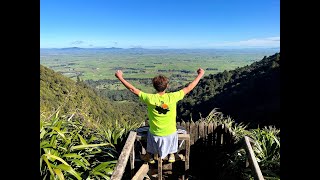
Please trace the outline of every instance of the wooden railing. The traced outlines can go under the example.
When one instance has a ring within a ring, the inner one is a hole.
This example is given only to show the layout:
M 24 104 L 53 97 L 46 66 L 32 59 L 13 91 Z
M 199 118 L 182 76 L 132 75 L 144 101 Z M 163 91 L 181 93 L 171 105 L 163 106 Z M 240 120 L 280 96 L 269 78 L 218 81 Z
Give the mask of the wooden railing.
M 251 143 L 254 143 L 254 141 L 248 137 L 246 136 L 244 136 L 244 143 L 245 147 L 249 162 L 249 166 L 251 167 L 253 176 L 257 180 L 264 180 L 264 178 L 261 171 L 255 156 L 254 152 L 252 148 Z
M 190 135 L 190 145 L 192 145 L 196 143 L 200 143 L 206 146 L 214 146 L 229 145 L 234 143 L 234 133 L 227 127 L 223 124 L 219 124 L 212 122 L 199 121 L 195 122 L 188 122 L 180 121 L 182 122 L 177 122 L 177 125 L 180 126 L 184 127 Z
M 177 124 L 185 128 L 190 134 L 190 141 L 191 145 L 195 144 L 207 147 L 214 147 L 212 148 L 224 146 L 225 147 L 234 145 L 235 140 L 234 136 L 234 132 L 223 124 L 219 124 L 211 122 L 199 121 L 195 122 L 187 122 L 181 121 L 183 122 Z M 264 180 L 264 178 L 254 154 L 254 152 L 250 143 L 255 143 L 252 139 L 244 135 L 244 146 L 246 150 L 248 157 L 249 165 L 252 170 L 252 174 L 256 180 Z
M 129 135 L 124 146 L 120 155 L 118 159 L 118 163 L 117 163 L 113 173 L 111 177 L 111 180 L 121 180 L 122 177 L 124 173 L 125 168 L 127 164 L 127 163 L 130 155 L 131 170 L 134 169 L 134 144 L 136 137 L 137 133 L 133 131 L 130 131 Z
M 132 180 L 142 180 L 147 174 L 149 170 L 149 165 L 146 163 L 143 164 L 135 174 L 133 173 L 134 167 L 134 161 L 135 157 L 134 148 L 134 143 L 136 139 L 140 140 L 142 138 L 139 136 L 137 136 L 137 133 L 131 130 L 124 146 L 118 159 L 118 162 L 111 177 L 111 180 L 121 180 L 122 177 L 129 158 L 130 156 L 130 162 L 131 176 L 133 176 Z M 190 142 L 190 138 L 189 134 L 178 134 L 178 140 L 185 140 L 186 157 L 185 158 L 185 171 L 187 172 L 189 169 L 189 160 Z M 158 170 L 158 179 L 162 179 L 162 161 L 158 161 L 159 165 Z M 185 179 L 185 175 L 181 178 Z
M 188 134 L 179 134 L 179 140 L 187 140 L 185 145 L 186 145 L 185 167 L 186 173 L 189 169 L 189 161 L 190 145 L 197 145 L 214 148 L 231 146 L 235 143 L 234 133 L 227 127 L 223 124 L 218 124 L 211 122 L 208 123 L 203 121 L 191 122 L 186 122 L 182 121 L 181 123 L 177 122 L 177 125 L 185 128 Z M 135 174 L 133 173 L 134 167 L 135 152 L 134 145 L 135 140 L 140 139 L 136 132 L 130 131 L 129 135 L 127 139 L 124 147 L 118 159 L 118 162 L 111 177 L 111 180 L 121 180 L 122 177 L 129 158 L 130 156 L 130 163 L 131 175 L 132 179 L 137 180 L 143 179 L 149 171 L 149 165 L 146 163 L 143 164 Z M 252 169 L 252 172 L 256 180 L 264 180 L 264 179 L 254 154 L 252 147 L 250 143 L 252 141 L 249 137 L 245 136 L 244 139 L 244 145 L 248 155 L 249 164 Z M 161 169 L 159 169 L 160 175 L 159 177 L 161 178 Z M 183 179 L 185 178 L 183 175 Z

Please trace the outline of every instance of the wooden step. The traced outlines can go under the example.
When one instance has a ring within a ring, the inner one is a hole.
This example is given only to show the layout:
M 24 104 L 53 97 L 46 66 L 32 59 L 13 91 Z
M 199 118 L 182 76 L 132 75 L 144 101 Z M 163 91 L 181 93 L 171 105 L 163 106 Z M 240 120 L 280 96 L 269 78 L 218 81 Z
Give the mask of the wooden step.
M 148 155 L 146 154 L 140 154 L 140 158 L 138 157 L 134 160 L 137 161 L 143 161 L 147 162 L 149 159 Z M 178 160 L 185 161 L 185 156 L 182 154 L 176 154 L 175 152 L 175 161 L 180 161 Z M 169 163 L 168 160 L 168 156 L 163 159 L 163 163 Z

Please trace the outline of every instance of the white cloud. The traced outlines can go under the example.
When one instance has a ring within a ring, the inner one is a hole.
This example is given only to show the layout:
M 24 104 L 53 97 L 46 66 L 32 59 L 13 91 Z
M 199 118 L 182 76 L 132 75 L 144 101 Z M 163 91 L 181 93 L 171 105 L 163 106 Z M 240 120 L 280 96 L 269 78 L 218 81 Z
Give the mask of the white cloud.
M 86 42 L 79 40 L 78 41 L 74 41 L 69 44 L 73 45 L 77 45 L 84 44 Z
M 214 47 L 236 47 L 240 48 L 253 47 L 279 47 L 280 45 L 280 37 L 266 37 L 268 38 L 263 38 L 251 39 L 239 41 L 229 42 L 225 42 L 213 43 L 209 44 L 209 46 Z

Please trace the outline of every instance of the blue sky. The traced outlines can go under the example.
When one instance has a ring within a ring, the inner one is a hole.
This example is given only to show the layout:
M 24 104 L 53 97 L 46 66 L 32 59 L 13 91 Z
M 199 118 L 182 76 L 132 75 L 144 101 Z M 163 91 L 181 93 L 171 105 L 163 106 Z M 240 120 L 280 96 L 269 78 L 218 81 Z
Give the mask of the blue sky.
M 113 47 L 130 48 L 134 47 L 151 48 L 239 48 L 262 47 L 280 47 L 280 0 L 165 0 L 40 0 L 40 48 L 47 48 L 78 47 L 88 48 L 101 47 Z

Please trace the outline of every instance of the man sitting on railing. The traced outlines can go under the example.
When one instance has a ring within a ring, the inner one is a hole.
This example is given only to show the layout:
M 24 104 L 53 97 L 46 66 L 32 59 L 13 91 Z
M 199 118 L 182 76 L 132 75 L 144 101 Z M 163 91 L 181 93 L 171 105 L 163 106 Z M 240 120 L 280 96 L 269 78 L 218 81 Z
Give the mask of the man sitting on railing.
M 149 123 L 150 126 L 147 138 L 147 152 L 151 154 L 150 158 L 149 163 L 155 163 L 154 158 L 152 157 L 152 153 L 156 157 L 158 153 L 161 159 L 163 159 L 169 154 L 169 162 L 174 162 L 175 158 L 174 153 L 176 153 L 178 149 L 178 136 L 176 126 L 176 110 L 177 102 L 183 99 L 185 95 L 191 91 L 198 83 L 204 74 L 204 70 L 200 68 L 197 71 L 198 75 L 188 86 L 178 91 L 174 92 L 167 93 L 165 92 L 168 86 L 169 79 L 162 75 L 157 76 L 153 78 L 152 82 L 154 87 L 157 92 L 156 94 L 151 94 L 143 92 L 136 88 L 123 78 L 123 74 L 121 70 L 116 70 L 115 76 L 121 81 L 123 85 L 133 93 L 140 97 L 139 99 L 147 104 Z

